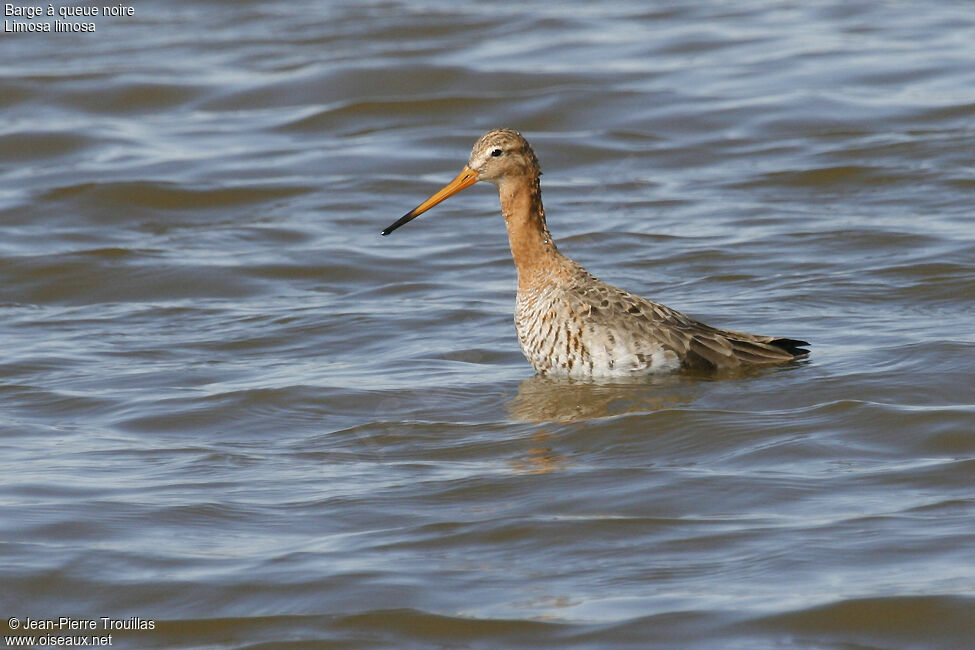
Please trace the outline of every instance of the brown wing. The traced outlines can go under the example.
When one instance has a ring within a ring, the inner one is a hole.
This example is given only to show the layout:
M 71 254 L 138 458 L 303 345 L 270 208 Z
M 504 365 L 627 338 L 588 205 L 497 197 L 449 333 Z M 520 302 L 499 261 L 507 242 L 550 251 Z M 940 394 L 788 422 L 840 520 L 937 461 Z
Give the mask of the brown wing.
M 807 356 L 809 351 L 802 347 L 810 344 L 799 340 L 755 335 L 712 327 L 665 306 L 597 280 L 583 270 L 584 276 L 567 291 L 575 311 L 598 329 L 626 339 L 636 348 L 633 352 L 648 354 L 661 347 L 676 354 L 684 368 L 698 370 L 719 370 L 782 363 Z

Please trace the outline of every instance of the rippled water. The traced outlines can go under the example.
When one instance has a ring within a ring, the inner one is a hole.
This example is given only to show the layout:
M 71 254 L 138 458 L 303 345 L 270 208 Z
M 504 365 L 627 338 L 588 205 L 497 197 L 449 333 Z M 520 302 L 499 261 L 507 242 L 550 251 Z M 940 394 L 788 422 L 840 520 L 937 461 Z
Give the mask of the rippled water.
M 0 614 L 19 620 L 69 618 L 151 619 L 154 629 L 114 633 L 115 648 L 461 647 L 963 648 L 975 639 L 975 308 L 975 15 L 969 2 L 778 2 L 454 3 L 429 2 L 137 3 L 132 18 L 97 17 L 95 34 L 3 34 L 0 40 L 0 534 Z M 737 378 L 666 377 L 626 384 L 565 383 L 534 377 L 518 349 L 511 321 L 515 278 L 493 188 L 477 185 L 386 239 L 378 231 L 455 175 L 479 133 L 497 125 L 523 130 L 541 158 L 549 224 L 562 249 L 600 277 L 720 326 L 810 340 L 813 354 L 807 362 Z

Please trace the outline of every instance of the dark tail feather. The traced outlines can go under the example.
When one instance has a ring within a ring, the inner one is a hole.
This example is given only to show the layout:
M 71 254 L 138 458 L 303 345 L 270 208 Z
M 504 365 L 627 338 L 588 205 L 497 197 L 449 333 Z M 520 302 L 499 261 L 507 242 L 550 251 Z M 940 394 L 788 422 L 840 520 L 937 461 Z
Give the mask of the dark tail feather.
M 806 341 L 784 338 L 777 338 L 767 342 L 770 344 L 780 348 L 797 357 L 809 355 L 809 350 L 804 347 L 812 345 Z

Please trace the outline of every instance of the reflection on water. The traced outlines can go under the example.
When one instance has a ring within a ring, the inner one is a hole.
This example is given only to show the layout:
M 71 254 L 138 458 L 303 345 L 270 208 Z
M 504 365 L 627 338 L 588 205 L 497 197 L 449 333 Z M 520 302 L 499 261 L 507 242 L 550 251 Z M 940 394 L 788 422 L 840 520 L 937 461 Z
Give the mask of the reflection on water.
M 557 438 L 543 429 L 539 429 L 531 435 L 531 442 L 534 446 L 530 447 L 524 455 L 509 461 L 509 465 L 517 472 L 528 473 L 547 473 L 562 470 L 568 467 L 571 461 L 569 457 L 555 451 L 551 445 Z
M 772 376 L 783 373 L 798 371 L 814 362 L 809 358 L 779 366 L 737 369 L 718 372 L 686 372 L 616 378 L 611 381 L 590 381 L 548 377 L 535 375 L 525 379 L 519 385 L 517 395 L 506 404 L 511 417 L 522 422 L 535 423 L 555 422 L 568 423 L 635 413 L 651 413 L 665 409 L 690 406 L 702 392 L 701 382 L 733 382 Z
M 680 375 L 664 375 L 643 377 L 606 383 L 598 383 L 560 378 L 552 378 L 536 375 L 523 380 L 519 385 L 517 395 L 508 402 L 507 409 L 512 418 L 523 422 L 536 423 L 555 422 L 568 423 L 631 413 L 650 412 L 686 404 L 693 400 L 693 385 Z

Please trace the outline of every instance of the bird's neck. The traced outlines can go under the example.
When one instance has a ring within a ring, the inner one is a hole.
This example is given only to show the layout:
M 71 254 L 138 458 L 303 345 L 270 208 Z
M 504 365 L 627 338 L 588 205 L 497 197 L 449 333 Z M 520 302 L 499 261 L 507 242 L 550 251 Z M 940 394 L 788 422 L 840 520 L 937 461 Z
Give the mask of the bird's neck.
M 508 233 L 511 252 L 518 273 L 519 289 L 523 289 L 557 276 L 564 268 L 564 258 L 558 251 L 547 228 L 538 174 L 507 179 L 498 186 L 501 207 Z

